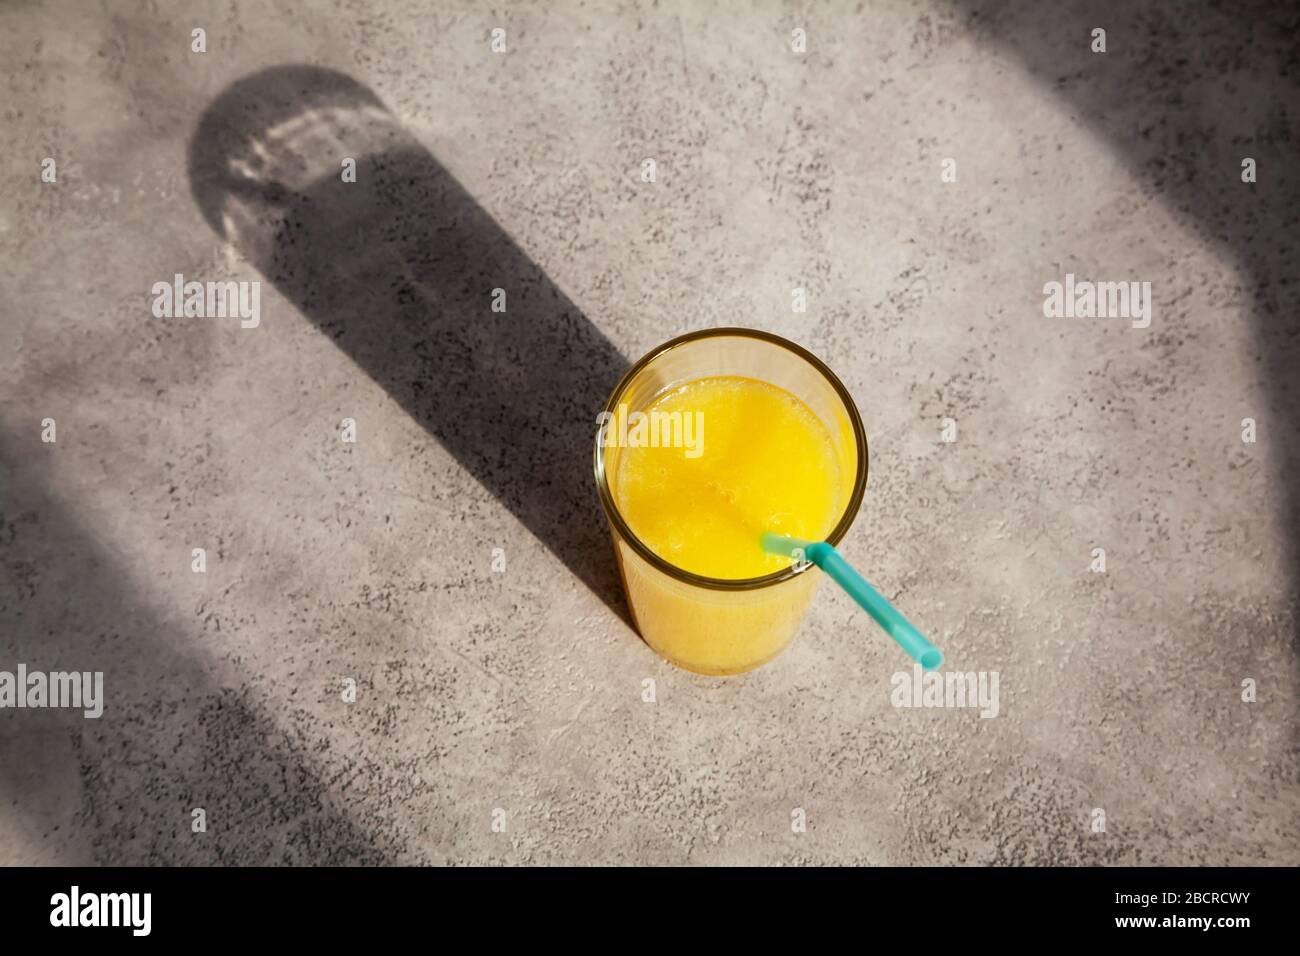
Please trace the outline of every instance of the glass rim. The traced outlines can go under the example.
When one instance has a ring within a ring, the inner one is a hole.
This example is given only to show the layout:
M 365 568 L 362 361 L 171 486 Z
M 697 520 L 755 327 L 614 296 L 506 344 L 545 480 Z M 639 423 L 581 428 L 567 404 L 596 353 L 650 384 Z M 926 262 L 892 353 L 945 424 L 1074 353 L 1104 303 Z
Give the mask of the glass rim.
M 868 445 L 858 409 L 846 387 L 824 362 L 808 350 L 785 338 L 762 330 L 738 327 L 717 327 L 690 332 L 673 338 L 649 351 L 628 369 L 613 390 L 603 410 L 603 415 L 615 415 L 620 400 L 631 381 L 652 362 L 673 349 L 689 343 L 712 337 L 735 337 L 756 339 L 789 351 L 812 367 L 830 384 L 844 406 L 853 430 L 857 454 L 857 465 L 853 487 L 843 513 L 826 539 L 833 547 L 840 542 L 857 516 L 865 490 L 868 472 Z M 634 534 L 614 500 L 605 467 L 604 445 L 598 429 L 594 453 L 594 473 L 605 516 L 619 536 L 625 540 L 641 558 L 661 572 L 678 581 L 707 589 L 725 591 L 744 591 L 769 587 L 792 579 L 807 570 L 807 565 L 796 570 L 796 565 L 759 577 L 731 579 L 709 577 L 685 570 L 659 556 Z

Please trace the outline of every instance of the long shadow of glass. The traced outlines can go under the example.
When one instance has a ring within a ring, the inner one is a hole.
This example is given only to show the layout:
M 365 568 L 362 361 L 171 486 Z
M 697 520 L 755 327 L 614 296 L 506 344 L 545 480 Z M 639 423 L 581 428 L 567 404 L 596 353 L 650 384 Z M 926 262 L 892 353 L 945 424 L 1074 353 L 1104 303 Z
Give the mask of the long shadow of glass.
M 1282 517 L 1295 607 L 1300 607 L 1300 449 L 1300 183 L 1300 168 L 1295 161 L 1294 105 L 1300 103 L 1299 14 L 1289 5 L 1254 1 L 1230 5 L 1170 4 L 1152 0 L 1093 0 L 1070 4 L 992 4 L 977 0 L 949 0 L 966 15 L 968 29 L 1022 61 L 1028 72 L 1066 101 L 1125 160 L 1143 185 L 1157 194 L 1201 235 L 1219 243 L 1236 261 L 1248 297 L 1259 365 L 1266 380 L 1269 408 L 1240 410 L 1260 422 L 1260 447 L 1272 446 L 1274 479 L 1286 494 Z M 1090 52 L 1093 28 L 1107 31 L 1107 53 Z M 1245 156 L 1257 160 L 1257 181 L 1248 185 L 1241 180 Z M 1292 629 L 1291 643 L 1300 645 L 1300 633 Z M 1236 436 L 1225 435 L 1225 450 Z
M 296 718 L 272 721 L 250 691 L 223 687 L 214 681 L 215 664 L 190 643 L 187 625 L 150 606 L 147 598 L 119 568 L 124 562 L 49 493 L 54 484 L 47 464 L 53 446 L 26 447 L 0 433 L 0 668 L 13 674 L 20 662 L 31 672 L 103 671 L 103 716 L 88 720 L 80 709 L 7 709 L 0 713 L 0 801 L 7 829 L 40 856 L 48 853 L 61 864 L 168 865 L 223 864 L 381 864 L 395 861 L 404 848 L 391 825 L 377 822 L 366 831 L 352 821 L 314 767 L 320 744 Z M 193 809 L 203 808 L 206 832 L 193 832 Z
M 628 620 L 590 470 L 597 414 L 629 363 L 443 166 L 404 129 L 371 91 L 341 73 L 305 66 L 286 66 L 259 72 L 232 85 L 205 112 L 190 145 L 192 194 L 209 223 L 431 434 L 585 584 Z

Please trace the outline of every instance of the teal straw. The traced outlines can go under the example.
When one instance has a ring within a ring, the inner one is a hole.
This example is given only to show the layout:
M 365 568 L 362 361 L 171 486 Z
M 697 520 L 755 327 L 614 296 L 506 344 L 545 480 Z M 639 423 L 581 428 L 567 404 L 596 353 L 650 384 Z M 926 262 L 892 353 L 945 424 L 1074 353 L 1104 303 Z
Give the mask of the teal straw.
M 816 565 L 839 585 L 915 660 L 928 670 L 939 667 L 943 659 L 942 653 L 927 639 L 889 602 L 846 561 L 833 546 L 825 542 L 810 542 L 765 531 L 761 538 L 762 549 L 770 553 L 793 557 L 796 550 L 801 551 L 806 559 Z

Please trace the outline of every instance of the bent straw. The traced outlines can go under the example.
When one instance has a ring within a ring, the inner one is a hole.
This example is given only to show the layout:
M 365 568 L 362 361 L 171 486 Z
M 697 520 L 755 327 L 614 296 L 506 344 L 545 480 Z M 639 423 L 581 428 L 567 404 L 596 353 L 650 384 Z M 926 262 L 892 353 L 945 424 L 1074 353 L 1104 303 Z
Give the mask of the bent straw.
M 915 660 L 928 670 L 936 668 L 942 663 L 943 654 L 844 559 L 833 546 L 825 542 L 810 542 L 765 531 L 761 537 L 761 544 L 765 552 L 793 557 L 798 550 L 806 559 L 816 565 L 839 585 Z

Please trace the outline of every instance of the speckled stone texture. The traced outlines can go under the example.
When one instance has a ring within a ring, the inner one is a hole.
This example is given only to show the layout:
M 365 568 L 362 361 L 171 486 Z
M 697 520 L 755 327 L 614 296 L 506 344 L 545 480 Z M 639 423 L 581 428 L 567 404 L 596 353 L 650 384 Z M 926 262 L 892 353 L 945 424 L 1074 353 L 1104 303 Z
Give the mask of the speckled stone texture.
M 192 863 L 1300 864 L 1296 598 L 1300 397 L 1300 164 L 1296 158 L 1297 14 L 1290 4 L 863 2 L 711 12 L 712 4 L 558 2 L 519 9 L 408 2 L 136 4 L 0 6 L 0 166 L 0 669 L 103 670 L 107 702 L 98 722 L 64 710 L 0 710 L 0 863 Z M 596 410 L 627 362 L 676 333 L 733 323 L 769 329 L 813 349 L 838 372 L 859 403 L 872 445 L 868 496 L 843 551 L 947 651 L 946 669 L 1000 673 L 1000 713 L 893 707 L 890 678 L 909 664 L 845 596 L 825 587 L 794 645 L 766 668 L 738 678 L 700 678 L 660 661 L 629 629 L 589 470 Z M 1043 285 L 1065 276 L 1151 282 L 1153 321 L 1044 318 Z M 261 322 L 152 316 L 150 287 L 179 273 L 188 279 L 261 281 Z M 207 549 L 207 573 L 191 572 L 191 549 Z M 206 29 L 207 53 L 190 52 L 193 28 Z M 1256 159 L 1258 182 L 1242 183 L 1242 158 Z M 43 158 L 57 160 L 57 183 L 41 182 Z M 1107 30 L 1105 54 L 1090 50 L 1093 27 Z

